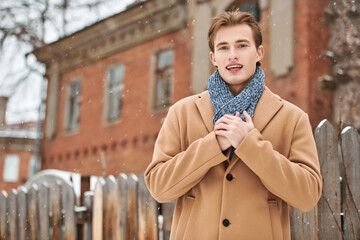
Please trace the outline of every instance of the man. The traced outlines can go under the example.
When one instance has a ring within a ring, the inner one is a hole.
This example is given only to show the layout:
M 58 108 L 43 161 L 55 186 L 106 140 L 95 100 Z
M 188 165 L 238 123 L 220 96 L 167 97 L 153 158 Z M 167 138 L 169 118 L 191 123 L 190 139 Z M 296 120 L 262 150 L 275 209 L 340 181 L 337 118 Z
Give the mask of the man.
M 208 91 L 183 99 L 171 107 L 156 142 L 152 161 L 145 173 L 145 181 L 153 197 L 160 202 L 168 202 L 177 200 L 172 224 L 171 239 L 203 239 L 207 240 L 218 239 L 228 240 L 235 239 L 290 239 L 289 205 L 304 211 L 312 209 L 320 198 L 322 183 L 316 148 L 307 114 L 295 106 L 272 93 L 264 84 L 265 75 L 259 66 L 264 54 L 260 29 L 254 18 L 250 14 L 242 12 L 226 12 L 214 18 L 208 34 L 211 61 L 217 69 L 208 81 Z

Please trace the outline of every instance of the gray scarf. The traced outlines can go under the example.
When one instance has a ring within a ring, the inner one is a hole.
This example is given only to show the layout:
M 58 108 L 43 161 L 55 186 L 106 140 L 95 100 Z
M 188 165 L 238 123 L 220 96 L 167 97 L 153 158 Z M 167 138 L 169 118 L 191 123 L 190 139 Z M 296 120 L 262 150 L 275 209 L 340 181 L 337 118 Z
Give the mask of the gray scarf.
M 254 113 L 256 106 L 260 98 L 265 87 L 264 79 L 265 77 L 264 71 L 261 68 L 257 67 L 253 78 L 250 82 L 238 95 L 234 97 L 226 83 L 219 74 L 218 70 L 213 73 L 208 80 L 207 85 L 210 97 L 211 103 L 215 111 L 215 114 L 213 118 L 213 125 L 219 119 L 226 114 L 235 115 L 237 111 L 244 122 L 243 111 L 246 111 L 252 118 Z M 233 153 L 234 149 L 230 149 L 232 150 L 231 158 Z

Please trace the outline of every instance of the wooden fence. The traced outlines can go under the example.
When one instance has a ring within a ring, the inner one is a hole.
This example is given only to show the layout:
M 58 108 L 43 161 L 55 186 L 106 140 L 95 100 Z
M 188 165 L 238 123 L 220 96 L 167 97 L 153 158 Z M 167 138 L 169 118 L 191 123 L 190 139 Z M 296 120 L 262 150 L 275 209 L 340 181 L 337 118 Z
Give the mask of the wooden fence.
M 62 178 L 63 172 L 51 170 L 51 174 L 44 174 L 33 183 L 21 187 L 17 190 L 13 189 L 9 195 L 3 190 L 0 197 L 0 239 L 21 240 L 63 239 L 68 240 L 79 239 L 110 240 L 114 239 L 149 240 L 161 239 L 165 240 L 169 239 L 171 219 L 174 206 L 174 203 L 160 204 L 153 199 L 146 188 L 143 176 L 139 178 L 133 174 L 128 175 L 120 174 L 116 179 L 113 175 L 106 178 L 97 178 L 97 182 L 93 191 L 84 192 L 80 199 L 76 195 L 73 187 Z
M 94 239 L 98 240 L 127 239 L 135 240 L 169 239 L 172 214 L 175 203 L 163 204 L 157 203 L 150 195 L 145 185 L 142 175 L 139 180 L 134 174 L 127 175 L 121 174 L 117 177 L 98 178 L 93 189 L 80 194 L 75 191 L 71 181 L 56 174 L 52 173 L 43 175 L 16 190 L 12 190 L 9 194 L 2 192 L 0 198 L 0 239 L 40 240 L 47 239 Z M 323 240 L 340 239 L 360 239 L 360 144 L 358 132 L 354 128 L 346 127 L 339 135 L 328 121 L 322 121 L 315 132 L 316 143 L 318 148 L 323 179 L 323 194 L 316 208 L 306 213 L 301 212 L 295 209 L 291 209 L 291 217 L 292 239 L 298 240 L 302 239 L 306 240 L 319 239 Z
M 321 198 L 316 208 L 307 213 L 303 213 L 295 209 L 292 209 L 291 216 L 292 239 L 296 240 L 301 239 L 310 239 L 331 240 L 333 239 L 360 240 L 360 143 L 358 131 L 351 127 L 346 127 L 339 134 L 327 120 L 323 120 L 315 130 L 315 138 L 318 151 L 323 179 L 323 190 Z

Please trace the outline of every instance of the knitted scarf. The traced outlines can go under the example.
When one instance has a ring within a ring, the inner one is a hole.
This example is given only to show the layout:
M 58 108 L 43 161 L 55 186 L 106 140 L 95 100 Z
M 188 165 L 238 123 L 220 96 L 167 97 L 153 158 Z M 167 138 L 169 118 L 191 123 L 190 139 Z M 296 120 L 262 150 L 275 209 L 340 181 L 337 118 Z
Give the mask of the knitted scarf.
M 213 125 L 219 119 L 226 114 L 235 115 L 237 111 L 244 122 L 245 120 L 243 114 L 244 109 L 252 118 L 254 113 L 256 106 L 265 87 L 264 79 L 265 77 L 264 71 L 261 68 L 257 67 L 253 78 L 250 82 L 238 95 L 234 97 L 226 83 L 219 74 L 218 70 L 213 73 L 208 80 L 207 85 L 210 97 L 211 103 L 215 111 L 215 114 L 213 118 Z M 231 148 L 230 155 L 230 160 L 235 149 Z

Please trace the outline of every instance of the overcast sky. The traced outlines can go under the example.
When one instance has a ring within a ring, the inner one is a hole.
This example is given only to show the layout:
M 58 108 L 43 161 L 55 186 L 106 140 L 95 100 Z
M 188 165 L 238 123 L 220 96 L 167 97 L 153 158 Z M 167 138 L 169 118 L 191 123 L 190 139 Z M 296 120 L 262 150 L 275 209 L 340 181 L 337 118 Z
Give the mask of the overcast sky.
M 6 115 L 7 124 L 17 123 L 37 120 L 39 115 L 38 112 L 40 102 L 42 79 L 39 75 L 35 74 L 26 75 L 26 64 L 24 55 L 32 50 L 31 46 L 17 42 L 16 39 L 7 39 L 4 44 L 3 51 L 0 56 L 0 95 L 9 97 Z M 97 9 L 87 9 L 72 11 L 69 12 L 69 23 L 67 30 L 68 33 L 73 33 L 100 20 L 125 10 L 127 5 L 134 2 L 136 0 L 107 0 Z M 46 29 L 45 41 L 48 43 L 55 41 L 59 38 L 58 29 L 52 25 L 48 25 Z M 29 64 L 44 73 L 46 69 L 40 64 L 36 64 L 36 58 L 30 55 L 27 60 Z M 26 77 L 16 89 L 12 84 L 19 79 Z M 86 3 L 87 0 L 77 0 L 75 1 Z M 55 2 L 60 0 L 51 0 Z

